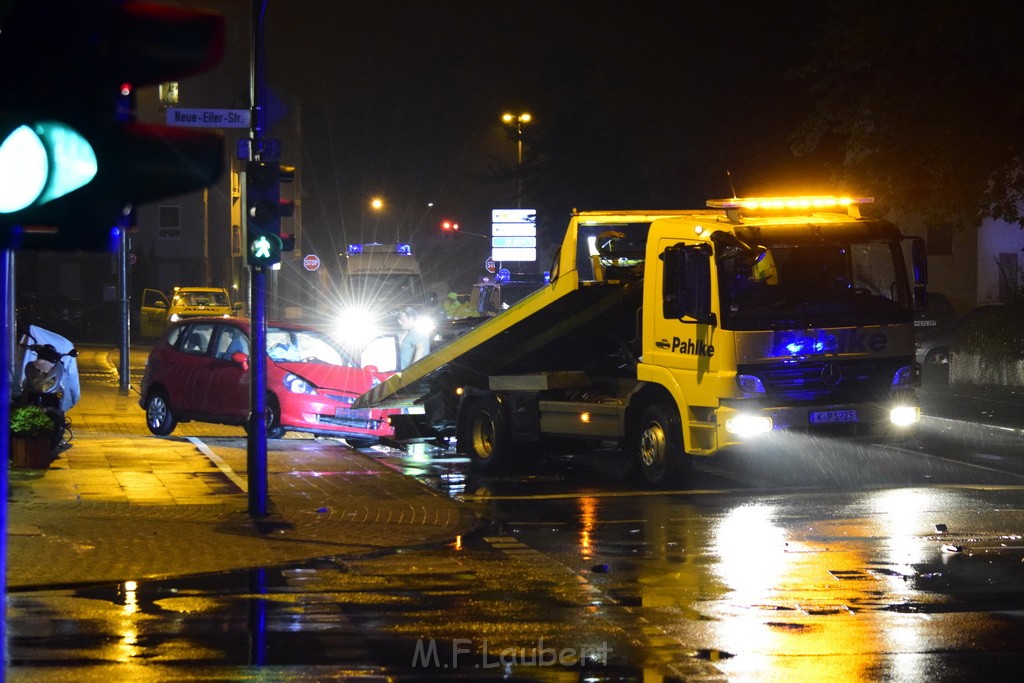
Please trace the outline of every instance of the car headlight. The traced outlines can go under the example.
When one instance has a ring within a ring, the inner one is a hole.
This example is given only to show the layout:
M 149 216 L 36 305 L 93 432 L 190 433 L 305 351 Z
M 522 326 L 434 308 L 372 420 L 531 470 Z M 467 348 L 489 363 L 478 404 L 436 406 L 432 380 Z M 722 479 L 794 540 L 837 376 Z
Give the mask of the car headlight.
M 315 387 L 299 376 L 289 372 L 284 378 L 283 383 L 286 389 L 290 392 L 300 394 L 307 394 L 312 395 L 317 393 Z
M 176 313 L 172 313 L 169 317 L 169 321 L 172 322 L 176 322 L 180 320 L 180 316 Z

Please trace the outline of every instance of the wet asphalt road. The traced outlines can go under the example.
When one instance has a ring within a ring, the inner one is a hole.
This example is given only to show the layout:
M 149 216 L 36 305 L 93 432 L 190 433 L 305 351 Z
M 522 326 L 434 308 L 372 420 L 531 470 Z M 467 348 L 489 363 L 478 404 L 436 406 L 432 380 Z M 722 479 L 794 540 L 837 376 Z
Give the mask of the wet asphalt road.
M 724 458 L 698 467 L 692 489 L 654 493 L 637 488 L 629 465 L 613 452 L 546 460 L 543 476 L 524 474 L 484 479 L 467 474 L 466 462 L 454 454 L 422 448 L 403 452 L 377 448 L 376 456 L 473 505 L 482 523 L 479 532 L 448 545 L 353 561 L 335 557 L 295 566 L 155 582 L 12 594 L 8 606 L 10 680 L 170 680 L 337 680 L 342 678 L 592 680 L 1002 680 L 1024 664 L 1019 644 L 1024 608 L 1024 485 L 1016 440 L 977 436 L 942 424 L 929 427 L 920 441 L 893 448 L 808 440 Z
M 247 572 L 8 595 L 8 680 L 465 680 L 498 678 L 547 681 L 608 680 L 927 681 L 1016 680 L 1024 660 L 1019 638 L 1024 628 L 1024 460 L 1019 435 L 954 421 L 928 419 L 916 441 L 887 446 L 791 438 L 700 464 L 688 489 L 653 493 L 638 486 L 635 471 L 618 453 L 604 452 L 548 458 L 537 473 L 484 478 L 469 473 L 464 458 L 435 448 L 374 449 L 375 457 L 474 507 L 480 530 L 451 544 L 353 560 L 336 558 Z

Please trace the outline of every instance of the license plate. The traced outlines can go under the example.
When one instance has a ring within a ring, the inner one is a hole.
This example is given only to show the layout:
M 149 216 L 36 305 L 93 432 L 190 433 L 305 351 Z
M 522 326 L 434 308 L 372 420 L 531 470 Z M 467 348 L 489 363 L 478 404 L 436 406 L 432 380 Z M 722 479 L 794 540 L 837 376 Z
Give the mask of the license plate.
M 818 411 L 810 412 L 809 417 L 810 423 L 815 424 L 849 423 L 858 421 L 857 410 L 840 410 Z

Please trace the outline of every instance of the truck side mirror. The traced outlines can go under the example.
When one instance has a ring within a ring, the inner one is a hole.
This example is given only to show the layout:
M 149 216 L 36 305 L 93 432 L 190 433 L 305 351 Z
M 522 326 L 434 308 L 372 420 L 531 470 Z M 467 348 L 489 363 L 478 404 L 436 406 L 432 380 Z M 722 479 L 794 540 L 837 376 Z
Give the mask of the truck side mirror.
M 928 271 L 926 243 L 922 237 L 907 237 L 911 243 L 911 255 L 914 283 L 913 297 L 915 310 L 920 311 L 925 309 L 927 298 Z
M 710 264 L 711 252 L 710 246 L 704 243 L 695 245 L 678 244 L 667 248 L 661 256 L 664 266 L 663 291 L 663 316 L 668 319 L 679 319 L 690 318 L 698 324 L 716 325 L 716 318 L 711 309 L 710 280 L 711 274 Z

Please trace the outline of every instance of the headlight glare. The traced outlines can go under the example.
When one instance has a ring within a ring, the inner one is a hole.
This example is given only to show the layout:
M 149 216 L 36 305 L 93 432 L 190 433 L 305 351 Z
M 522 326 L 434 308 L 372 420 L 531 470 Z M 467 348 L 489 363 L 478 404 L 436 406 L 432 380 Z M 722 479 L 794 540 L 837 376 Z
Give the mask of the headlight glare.
M 726 420 L 726 431 L 741 437 L 754 437 L 772 431 L 773 424 L 771 418 L 763 416 L 753 415 L 742 415 L 742 414 Z
M 916 406 L 901 406 L 890 409 L 890 420 L 893 425 L 904 427 L 920 422 L 920 408 Z

